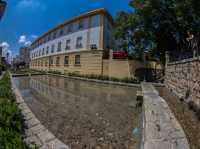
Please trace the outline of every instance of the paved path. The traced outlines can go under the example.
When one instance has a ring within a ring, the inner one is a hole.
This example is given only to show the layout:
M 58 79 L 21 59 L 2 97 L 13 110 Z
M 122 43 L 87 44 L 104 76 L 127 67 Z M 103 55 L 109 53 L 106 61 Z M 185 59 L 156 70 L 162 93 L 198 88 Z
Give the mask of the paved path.
M 142 83 L 142 87 L 144 100 L 144 105 L 143 130 L 142 149 L 190 149 L 189 145 L 184 132 L 181 126 L 174 116 L 165 100 L 159 96 L 159 94 L 155 88 L 150 84 L 146 83 Z

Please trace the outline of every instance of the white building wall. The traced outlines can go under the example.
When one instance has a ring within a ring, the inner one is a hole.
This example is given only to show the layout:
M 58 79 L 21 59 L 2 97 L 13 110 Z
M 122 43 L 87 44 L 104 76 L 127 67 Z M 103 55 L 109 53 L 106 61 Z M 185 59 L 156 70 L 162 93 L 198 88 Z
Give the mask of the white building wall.
M 89 23 L 88 25 L 89 20 L 88 18 L 84 19 L 83 20 L 83 29 L 82 29 L 78 31 L 67 34 L 66 34 L 68 27 L 67 25 L 64 29 L 64 33 L 65 35 L 48 42 L 38 47 L 31 51 L 31 59 L 35 59 L 32 57 L 35 52 L 37 56 L 34 58 L 38 58 L 46 56 L 55 55 L 65 53 L 76 52 L 74 51 L 88 50 L 87 47 L 87 42 L 88 32 L 90 32 L 90 35 L 89 44 L 96 44 L 97 48 L 101 47 L 100 46 L 99 44 L 100 36 L 100 15 L 95 15 L 97 16 L 93 16 L 91 22 L 91 28 L 89 28 Z M 78 37 L 82 37 L 82 42 L 83 48 L 79 49 L 76 48 L 76 44 L 77 40 Z M 66 44 L 66 40 L 67 40 L 70 39 L 70 50 L 65 50 Z M 57 50 L 59 41 L 60 42 L 62 42 L 62 49 L 59 53 Z M 73 29 L 75 29 L 77 30 L 79 22 L 75 22 L 74 24 L 73 22 Z M 55 46 L 54 53 L 51 53 L 51 47 L 54 43 Z M 42 53 L 43 47 L 45 49 L 45 53 L 43 56 Z M 47 47 L 49 47 L 49 51 L 47 55 L 46 53 Z M 41 54 L 40 56 L 38 55 L 40 50 L 41 50 Z

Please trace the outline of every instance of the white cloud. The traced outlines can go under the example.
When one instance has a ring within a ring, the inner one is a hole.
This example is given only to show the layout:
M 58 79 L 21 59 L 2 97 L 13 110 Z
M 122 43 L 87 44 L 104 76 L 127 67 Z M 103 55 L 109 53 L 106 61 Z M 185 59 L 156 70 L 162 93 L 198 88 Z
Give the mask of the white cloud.
M 34 39 L 38 38 L 38 36 L 36 35 L 31 35 L 31 38 Z
M 45 9 L 45 5 L 44 7 L 43 3 L 40 2 L 42 1 L 34 0 L 20 0 L 18 4 L 17 3 L 17 7 L 21 9 L 27 8 L 31 9 L 29 8 L 34 9 L 38 8 L 37 9 L 39 8 L 44 10 Z
M 31 41 L 27 39 L 26 35 L 21 35 L 19 38 L 18 42 L 21 44 L 23 44 L 25 46 L 29 46 L 31 43 Z
M 31 41 L 27 41 L 23 44 L 26 46 L 27 46 L 31 45 Z
M 2 42 L 1 44 L 0 42 L 0 46 L 1 46 L 5 49 L 9 49 L 10 45 L 6 42 Z
M 25 43 L 26 41 L 26 36 L 25 35 L 21 35 L 19 38 L 18 42 L 21 43 Z

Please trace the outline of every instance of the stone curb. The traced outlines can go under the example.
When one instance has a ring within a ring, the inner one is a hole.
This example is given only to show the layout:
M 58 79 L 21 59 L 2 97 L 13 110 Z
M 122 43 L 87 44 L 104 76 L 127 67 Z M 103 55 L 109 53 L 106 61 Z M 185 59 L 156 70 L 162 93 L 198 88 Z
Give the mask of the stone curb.
M 195 61 L 199 61 L 200 59 L 200 57 L 194 57 L 196 58 L 191 58 L 178 61 L 170 62 L 166 64 L 168 65 L 174 65 L 186 63 Z
M 160 97 L 158 91 L 154 88 L 152 84 L 148 83 L 142 83 L 142 88 L 144 101 L 143 108 L 143 121 L 142 140 L 140 149 L 190 149 L 188 141 L 184 132 L 181 126 L 170 109 L 168 105 L 164 99 Z
M 28 146 L 33 147 L 34 147 L 35 144 L 40 149 L 71 149 L 53 135 L 49 130 L 44 127 L 32 112 L 27 105 L 22 97 L 20 92 L 16 86 L 11 76 L 12 89 L 16 96 L 16 102 L 18 106 L 25 121 L 24 123 L 25 125 L 25 138 L 24 140 Z
M 84 81 L 93 82 L 105 84 L 116 85 L 122 86 L 135 87 L 141 87 L 141 85 L 139 84 L 127 83 L 119 82 L 109 81 L 103 80 L 91 79 L 80 77 L 76 77 L 64 75 L 54 74 L 50 73 L 46 73 L 49 75 L 62 77 L 71 79 Z
M 93 82 L 105 84 L 116 85 L 122 86 L 135 87 L 141 87 L 141 85 L 139 82 L 138 84 L 134 83 L 128 83 L 120 82 L 110 81 L 104 80 L 92 79 L 80 77 L 76 77 L 64 75 L 61 75 L 49 73 L 47 74 L 50 75 L 58 76 L 71 79 L 78 80 Z M 164 87 L 165 85 L 161 83 L 150 83 L 156 87 Z
M 41 75 L 45 75 L 46 74 L 38 73 L 33 74 L 35 73 L 29 73 L 31 74 L 24 73 L 26 74 L 12 74 L 12 77 L 18 77 L 31 76 Z

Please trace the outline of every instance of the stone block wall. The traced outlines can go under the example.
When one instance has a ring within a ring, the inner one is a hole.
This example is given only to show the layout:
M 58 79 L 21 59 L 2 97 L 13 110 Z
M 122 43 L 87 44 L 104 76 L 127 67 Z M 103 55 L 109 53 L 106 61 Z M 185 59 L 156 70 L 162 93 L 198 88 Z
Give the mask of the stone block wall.
M 188 101 L 189 100 L 193 100 L 199 107 L 200 105 L 200 60 L 199 58 L 195 58 L 193 59 L 189 59 L 171 63 L 167 63 L 166 65 L 165 76 L 165 85 L 180 97 L 184 97 L 183 98 L 188 97 Z M 187 95 L 187 93 L 189 93 L 189 98 Z

